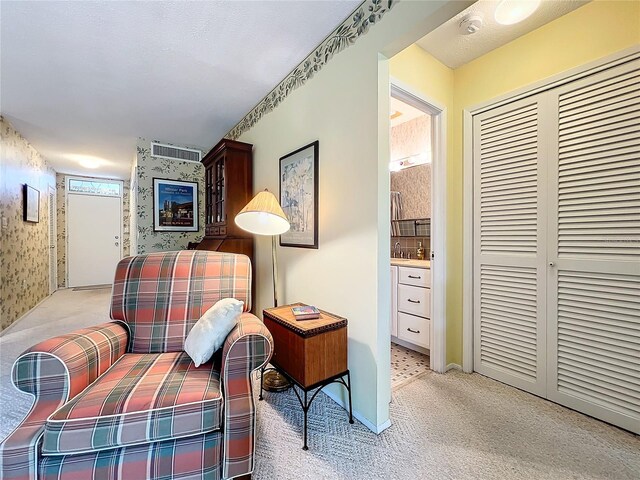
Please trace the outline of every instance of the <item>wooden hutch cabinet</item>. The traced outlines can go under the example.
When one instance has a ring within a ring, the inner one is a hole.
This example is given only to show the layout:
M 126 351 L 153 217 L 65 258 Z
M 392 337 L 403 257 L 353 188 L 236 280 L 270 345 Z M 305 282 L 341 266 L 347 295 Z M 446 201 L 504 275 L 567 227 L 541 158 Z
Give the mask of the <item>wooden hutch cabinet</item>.
M 223 138 L 202 160 L 205 170 L 205 236 L 195 249 L 246 254 L 251 260 L 252 265 L 255 269 L 253 253 L 253 236 L 236 226 L 234 219 L 239 212 L 251 199 L 253 186 L 252 173 L 252 145 Z

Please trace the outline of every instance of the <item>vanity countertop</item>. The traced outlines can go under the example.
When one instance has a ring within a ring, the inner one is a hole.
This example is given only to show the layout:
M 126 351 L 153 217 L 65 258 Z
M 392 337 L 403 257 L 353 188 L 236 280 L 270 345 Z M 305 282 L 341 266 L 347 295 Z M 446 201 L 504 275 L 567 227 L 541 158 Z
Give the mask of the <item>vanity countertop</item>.
M 404 259 L 398 258 L 391 258 L 391 265 L 409 267 L 430 269 L 430 261 L 428 260 Z

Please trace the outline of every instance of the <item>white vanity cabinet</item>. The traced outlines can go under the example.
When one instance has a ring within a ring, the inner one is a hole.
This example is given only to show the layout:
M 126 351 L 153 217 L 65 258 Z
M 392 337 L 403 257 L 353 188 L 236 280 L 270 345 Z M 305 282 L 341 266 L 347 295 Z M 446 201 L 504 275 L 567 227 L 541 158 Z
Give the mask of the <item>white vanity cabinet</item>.
M 392 269 L 392 309 L 396 310 L 392 314 L 392 335 L 401 341 L 427 349 L 430 348 L 431 284 L 430 270 L 426 268 L 421 268 L 405 266 L 397 266 L 395 277 Z

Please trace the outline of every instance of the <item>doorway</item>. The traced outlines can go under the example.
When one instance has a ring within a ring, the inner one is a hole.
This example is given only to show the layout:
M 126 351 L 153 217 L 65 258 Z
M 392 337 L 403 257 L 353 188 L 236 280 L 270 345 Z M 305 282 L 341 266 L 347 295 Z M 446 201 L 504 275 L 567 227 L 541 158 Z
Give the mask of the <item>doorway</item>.
M 444 141 L 445 137 L 445 108 L 391 77 L 390 93 L 391 155 L 390 159 L 392 223 L 391 228 L 391 293 L 392 387 L 405 383 L 400 370 L 411 371 L 418 376 L 427 368 L 442 373 L 446 370 L 445 355 L 445 299 L 444 276 L 445 272 L 444 257 L 445 234 L 444 223 L 445 173 Z M 418 136 L 421 140 L 408 150 L 393 144 L 401 141 L 403 134 Z M 396 121 L 402 114 L 411 118 L 403 126 Z M 409 185 L 406 190 L 402 183 Z
M 114 180 L 84 179 L 67 177 L 67 253 L 68 275 L 67 286 L 72 287 L 82 287 L 109 284 L 113 282 L 116 265 L 122 257 L 122 182 Z

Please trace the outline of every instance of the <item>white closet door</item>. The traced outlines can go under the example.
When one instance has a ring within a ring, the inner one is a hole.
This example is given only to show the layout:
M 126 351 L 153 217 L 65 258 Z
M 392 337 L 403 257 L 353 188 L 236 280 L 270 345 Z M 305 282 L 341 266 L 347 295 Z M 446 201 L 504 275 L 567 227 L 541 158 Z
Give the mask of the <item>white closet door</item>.
M 540 139 L 539 127 L 544 121 L 543 96 L 535 96 L 474 116 L 474 368 L 477 372 L 539 395 L 546 394 L 545 333 L 546 295 L 546 208 L 544 197 L 538 193 L 544 191 L 546 179 L 543 144 Z
M 557 113 L 554 119 L 558 133 L 553 139 L 549 191 L 550 208 L 549 229 L 548 398 L 640 434 L 640 61 L 636 60 L 550 91 Z

